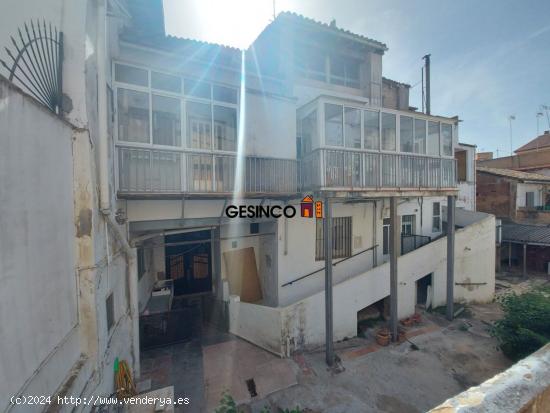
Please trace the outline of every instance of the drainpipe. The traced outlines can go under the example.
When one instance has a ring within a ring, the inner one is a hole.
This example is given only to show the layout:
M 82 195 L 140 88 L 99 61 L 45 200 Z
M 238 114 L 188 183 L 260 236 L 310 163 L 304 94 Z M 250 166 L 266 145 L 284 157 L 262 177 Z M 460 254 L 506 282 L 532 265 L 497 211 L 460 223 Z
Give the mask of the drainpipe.
M 99 164 L 99 183 L 100 209 L 103 214 L 109 214 L 111 210 L 109 188 L 109 183 L 108 146 L 107 104 L 106 75 L 106 21 L 107 17 L 106 10 L 106 0 L 97 0 L 98 8 L 97 18 L 96 51 L 97 65 L 98 103 L 98 127 L 99 137 L 98 142 Z
M 107 93 L 106 87 L 107 83 L 106 69 L 107 57 L 106 51 L 107 47 L 106 39 L 107 35 L 107 15 L 106 0 L 97 0 L 97 19 L 96 52 L 98 95 L 98 136 L 99 202 L 100 210 L 109 227 L 113 230 L 117 240 L 125 252 L 127 264 L 127 279 L 129 294 L 129 302 L 131 323 L 133 364 L 135 379 L 140 377 L 139 332 L 138 285 L 137 275 L 137 260 L 135 251 L 128 242 L 127 237 L 111 214 L 111 204 L 109 186 L 109 149 Z

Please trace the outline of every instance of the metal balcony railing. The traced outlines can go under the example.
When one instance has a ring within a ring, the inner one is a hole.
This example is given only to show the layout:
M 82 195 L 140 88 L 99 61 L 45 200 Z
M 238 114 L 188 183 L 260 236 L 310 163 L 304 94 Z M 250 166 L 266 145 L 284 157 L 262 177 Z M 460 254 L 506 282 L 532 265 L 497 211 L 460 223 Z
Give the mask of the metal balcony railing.
M 402 255 L 415 250 L 431 242 L 431 237 L 427 236 L 418 235 L 412 234 L 401 234 L 401 253 Z
M 397 188 L 439 189 L 444 188 L 453 188 L 457 187 L 456 176 L 456 163 L 455 159 L 402 154 L 381 153 L 349 150 L 317 149 L 305 156 L 301 164 L 301 182 L 303 190 L 332 189 L 351 190 Z
M 118 157 L 118 192 L 130 194 L 135 193 L 200 193 L 204 194 L 213 193 L 230 193 L 235 190 L 236 180 L 235 176 L 237 159 L 235 155 L 178 151 L 147 149 L 128 147 L 117 147 Z M 246 193 L 292 194 L 297 192 L 297 160 L 256 157 L 245 157 L 243 163 L 242 190 Z

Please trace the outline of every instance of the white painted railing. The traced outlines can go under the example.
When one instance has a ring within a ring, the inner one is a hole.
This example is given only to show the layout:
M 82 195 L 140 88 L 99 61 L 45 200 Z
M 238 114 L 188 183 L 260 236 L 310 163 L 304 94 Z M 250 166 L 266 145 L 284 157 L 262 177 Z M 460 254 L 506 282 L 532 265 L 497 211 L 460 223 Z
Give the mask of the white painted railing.
M 349 150 L 318 149 L 305 156 L 301 165 L 301 181 L 303 189 L 343 189 L 354 190 L 358 189 L 405 188 L 453 188 L 457 187 L 456 176 L 456 163 L 455 159 L 402 154 L 381 153 Z
M 236 155 L 135 148 L 129 147 L 118 147 L 118 193 L 232 193 L 235 188 Z M 242 188 L 245 193 L 283 193 L 292 194 L 297 192 L 297 160 L 260 157 L 245 157 L 242 181 Z

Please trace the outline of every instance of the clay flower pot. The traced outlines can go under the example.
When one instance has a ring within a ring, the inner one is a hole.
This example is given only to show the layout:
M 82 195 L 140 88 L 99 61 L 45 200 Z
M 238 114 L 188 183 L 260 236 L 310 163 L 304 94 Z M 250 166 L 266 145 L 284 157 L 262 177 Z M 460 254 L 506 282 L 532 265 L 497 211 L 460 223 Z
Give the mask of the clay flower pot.
M 376 341 L 379 345 L 384 346 L 385 346 L 389 345 L 391 337 L 389 330 L 387 328 L 383 328 L 379 330 L 378 330 L 376 334 Z

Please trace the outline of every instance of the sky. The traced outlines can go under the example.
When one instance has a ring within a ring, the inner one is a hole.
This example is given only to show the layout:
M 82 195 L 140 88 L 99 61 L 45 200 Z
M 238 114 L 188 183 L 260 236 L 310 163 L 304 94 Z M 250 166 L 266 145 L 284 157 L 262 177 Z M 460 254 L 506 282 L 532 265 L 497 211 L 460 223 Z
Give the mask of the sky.
M 385 43 L 389 49 L 383 57 L 383 76 L 412 85 L 409 105 L 421 108 L 421 78 L 422 56 L 431 53 L 431 113 L 446 116 L 458 115 L 462 121 L 459 134 L 459 141 L 478 145 L 478 151 L 492 151 L 500 156 L 510 155 L 510 115 L 516 116 L 512 123 L 512 145 L 515 149 L 537 136 L 537 112 L 541 112 L 541 105 L 550 105 L 550 0 L 275 0 L 275 12 L 292 11 L 326 23 L 335 18 L 337 26 Z M 273 18 L 274 6 L 273 0 L 164 0 L 166 31 L 172 35 L 218 43 L 245 49 Z M 539 119 L 540 133 L 550 128 L 545 112 Z

